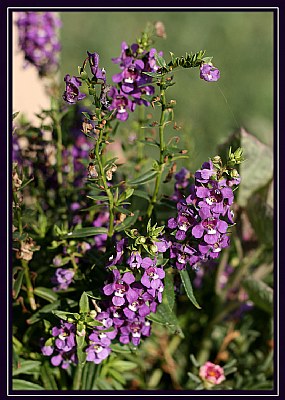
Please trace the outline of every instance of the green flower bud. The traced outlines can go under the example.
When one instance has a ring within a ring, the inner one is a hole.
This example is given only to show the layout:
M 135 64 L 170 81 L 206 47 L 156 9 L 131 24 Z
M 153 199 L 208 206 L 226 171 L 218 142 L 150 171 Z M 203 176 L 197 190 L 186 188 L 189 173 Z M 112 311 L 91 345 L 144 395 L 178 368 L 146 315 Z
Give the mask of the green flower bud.
M 222 162 L 221 157 L 217 155 L 218 156 L 213 157 L 212 159 L 213 163 L 214 163 L 218 164 Z
M 151 252 L 156 253 L 158 250 L 157 246 L 155 245 L 151 245 L 150 248 Z

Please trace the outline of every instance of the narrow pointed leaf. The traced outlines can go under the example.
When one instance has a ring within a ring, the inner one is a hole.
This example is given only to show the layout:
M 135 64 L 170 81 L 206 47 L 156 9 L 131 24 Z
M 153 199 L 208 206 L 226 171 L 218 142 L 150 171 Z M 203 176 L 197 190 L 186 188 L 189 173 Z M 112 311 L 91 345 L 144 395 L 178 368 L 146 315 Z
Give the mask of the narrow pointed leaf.
M 258 307 L 271 314 L 272 314 L 273 310 L 273 292 L 272 288 L 262 281 L 252 278 L 248 278 L 240 282 L 248 294 L 251 301 Z
M 185 289 L 185 291 L 189 299 L 193 304 L 196 308 L 201 309 L 201 308 L 196 299 L 194 295 L 192 286 L 189 275 L 187 270 L 181 270 L 180 273 L 181 279 Z
M 58 294 L 56 293 L 51 289 L 43 287 L 38 287 L 34 289 L 34 294 L 52 303 L 58 299 Z
M 158 173 L 157 171 L 151 170 L 132 180 L 127 183 L 130 185 L 138 185 L 146 183 L 154 179 Z
M 82 292 L 84 293 L 82 294 L 79 303 L 79 307 L 80 313 L 88 313 L 90 309 L 89 306 L 89 300 L 87 295 L 86 292 Z
M 87 228 L 78 229 L 68 233 L 68 234 L 63 236 L 62 238 L 65 239 L 81 238 L 98 235 L 101 234 L 107 234 L 108 231 L 107 228 L 101 227 L 85 227 Z
M 30 382 L 26 380 L 17 379 L 13 379 L 12 382 L 12 389 L 15 390 L 43 390 L 45 389 L 41 386 L 32 382 Z

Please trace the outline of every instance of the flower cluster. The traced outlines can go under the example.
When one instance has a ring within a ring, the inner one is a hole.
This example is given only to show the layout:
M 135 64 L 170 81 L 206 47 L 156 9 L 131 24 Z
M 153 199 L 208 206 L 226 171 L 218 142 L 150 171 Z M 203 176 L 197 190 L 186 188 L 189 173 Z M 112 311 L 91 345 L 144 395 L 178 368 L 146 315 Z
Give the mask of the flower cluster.
M 42 354 L 46 356 L 51 356 L 51 362 L 53 366 L 60 366 L 64 369 L 68 368 L 70 364 L 77 364 L 76 345 L 76 328 L 74 324 L 62 321 L 60 327 L 54 326 L 51 332 L 52 338 L 48 339 L 45 344 L 42 348 Z
M 58 66 L 59 52 L 61 48 L 58 36 L 58 29 L 61 25 L 61 22 L 58 16 L 53 12 L 20 12 L 16 22 L 19 34 L 19 45 L 25 56 L 25 60 L 35 66 L 41 76 L 49 75 L 57 70 Z
M 116 110 L 116 115 L 117 119 L 124 121 L 128 118 L 128 113 L 134 111 L 136 105 L 142 105 L 149 106 L 149 102 L 144 97 L 153 95 L 155 91 L 153 85 L 151 87 L 152 77 L 144 73 L 147 72 L 155 72 L 159 69 L 155 59 L 155 54 L 157 54 L 157 50 L 153 48 L 148 51 L 141 49 L 138 44 L 133 44 L 129 47 L 126 42 L 123 42 L 121 48 L 122 49 L 120 57 L 111 59 L 113 62 L 119 65 L 122 71 L 112 77 L 114 83 L 118 84 L 118 88 L 114 87 L 110 90 L 109 95 L 112 99 L 112 102 L 109 108 L 111 110 Z M 161 51 L 158 55 L 162 55 Z
M 110 318 L 109 312 L 104 311 L 100 311 L 96 316 L 96 320 L 102 323 L 102 326 L 97 326 L 89 336 L 89 341 L 88 346 L 85 350 L 87 354 L 86 361 L 93 362 L 98 365 L 103 360 L 109 356 L 111 352 L 110 346 L 112 341 L 117 335 L 117 329 L 115 323 L 115 321 Z
M 145 318 L 152 312 L 156 313 L 157 305 L 162 302 L 162 293 L 164 289 L 164 282 L 165 272 L 162 266 L 158 265 L 158 257 L 156 257 L 142 256 L 141 252 L 135 249 L 129 252 L 127 239 L 123 239 L 116 244 L 116 257 L 110 257 L 109 267 L 112 274 L 111 278 L 103 288 L 103 292 L 107 297 L 108 301 L 106 310 L 112 318 L 117 329 L 117 335 L 121 343 L 126 344 L 131 342 L 135 346 L 139 345 L 142 336 L 149 336 L 151 327 L 150 322 Z M 160 253 L 165 252 L 168 247 L 164 242 L 157 242 L 156 250 L 159 257 Z M 123 273 L 118 269 L 120 264 L 128 265 L 130 270 Z
M 228 247 L 230 242 L 227 232 L 229 226 L 233 224 L 233 213 L 231 209 L 234 198 L 232 186 L 238 184 L 240 180 L 237 175 L 235 178 L 219 176 L 219 171 L 214 166 L 211 160 L 202 164 L 202 169 L 195 172 L 195 183 L 189 187 L 190 194 L 177 202 L 177 217 L 168 219 L 168 227 L 175 238 L 170 249 L 170 257 L 175 260 L 175 266 L 180 270 L 185 269 L 188 263 L 193 267 L 197 266 L 200 262 L 204 262 L 210 259 L 217 258 L 222 249 Z

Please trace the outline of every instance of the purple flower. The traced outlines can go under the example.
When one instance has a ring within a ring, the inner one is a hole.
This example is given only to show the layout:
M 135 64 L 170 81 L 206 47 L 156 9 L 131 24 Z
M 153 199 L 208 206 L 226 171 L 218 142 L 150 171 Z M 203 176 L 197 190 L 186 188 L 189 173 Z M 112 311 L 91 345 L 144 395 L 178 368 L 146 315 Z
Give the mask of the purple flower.
M 123 258 L 124 250 L 125 244 L 126 246 L 127 240 L 124 238 L 117 242 L 116 243 L 116 254 L 115 259 L 113 255 L 109 258 L 109 260 L 108 267 L 113 265 L 120 264 Z
M 220 234 L 222 234 L 226 233 L 228 226 L 228 224 L 224 221 L 214 217 L 207 213 L 207 217 L 204 219 L 202 219 L 201 223 L 200 223 L 193 227 L 192 232 L 192 233 L 195 238 L 199 238 L 203 237 L 205 242 L 208 244 L 213 244 L 217 242 L 220 237 Z M 203 209 L 201 209 L 199 214 L 203 214 L 202 213 Z
M 43 355 L 48 356 L 52 354 L 54 350 L 54 347 L 52 346 L 43 346 L 41 350 Z
M 20 12 L 16 23 L 18 28 L 19 38 L 19 47 L 24 53 L 26 62 L 32 64 L 38 69 L 40 77 L 54 73 L 58 69 L 59 59 L 59 52 L 61 48 L 58 36 L 58 29 L 61 25 L 61 21 L 55 12 Z
M 75 271 L 71 269 L 57 268 L 55 275 L 52 279 L 52 283 L 57 284 L 58 286 L 53 288 L 54 291 L 62 290 L 66 290 L 72 282 L 73 276 L 74 278 Z
M 211 81 L 217 81 L 220 77 L 220 71 L 211 64 L 205 63 L 203 63 L 200 67 L 200 78 L 210 82 Z
M 111 341 L 112 340 L 108 339 L 106 335 L 100 336 L 100 333 L 93 331 L 93 332 L 89 337 L 89 345 L 86 350 L 87 355 L 86 360 L 98 364 L 100 363 L 110 355 L 111 351 L 110 347 Z
M 212 161 L 211 160 L 208 162 L 206 162 L 202 164 L 202 169 L 196 171 L 195 176 L 196 181 L 202 183 L 208 183 L 211 177 L 211 176 L 215 174 L 215 172 Z
M 127 319 L 131 320 L 135 318 L 137 316 L 144 317 L 148 315 L 152 312 L 155 312 L 157 304 L 154 297 L 147 292 L 145 291 L 145 287 L 140 283 L 138 282 L 133 284 L 132 288 L 136 291 L 138 296 L 136 300 L 124 307 L 123 311 Z
M 162 268 L 156 267 L 156 261 L 147 257 L 143 259 L 142 266 L 145 270 L 145 271 L 141 279 L 141 282 L 145 287 L 153 289 L 158 289 L 161 285 L 161 281 L 165 276 L 165 272 Z
M 116 112 L 116 118 L 122 121 L 126 121 L 128 118 L 128 110 L 132 112 L 133 112 L 135 108 L 135 104 L 128 100 L 127 96 L 120 94 L 116 88 L 112 87 L 109 92 L 109 98 L 110 96 L 112 98 L 112 102 L 110 106 L 109 105 L 109 110 L 115 110 Z
M 138 346 L 140 342 L 141 338 L 141 336 L 150 336 L 150 332 L 151 326 L 150 321 L 145 320 L 145 318 L 141 317 L 136 317 L 134 320 L 128 321 L 121 327 L 120 328 L 120 334 L 119 341 L 124 344 L 127 344 L 131 342 L 136 346 Z
M 164 238 L 159 238 L 159 241 L 157 241 L 154 243 L 157 247 L 158 254 L 159 253 L 163 253 L 167 251 L 171 245 L 171 242 Z
M 82 85 L 81 80 L 74 76 L 72 77 L 71 78 L 69 74 L 67 74 L 64 79 L 66 83 L 66 87 L 65 91 L 63 95 L 63 99 L 67 102 L 71 104 L 73 104 L 80 100 L 81 100 L 87 96 L 83 93 L 81 93 L 79 87 Z
M 70 364 L 77 364 L 76 346 L 76 342 L 75 337 L 76 328 L 74 324 L 61 321 L 60 327 L 56 326 L 52 327 L 53 345 L 45 345 L 41 348 L 43 355 L 47 356 L 54 355 L 51 358 L 51 362 L 53 366 L 61 366 L 61 368 L 66 369 L 68 368 Z
M 129 263 L 130 268 L 135 269 L 135 268 L 139 269 L 141 267 L 142 261 L 143 260 L 139 252 L 135 251 L 134 251 L 130 253 L 132 254 L 131 255 L 127 261 L 128 265 Z
M 104 69 L 100 69 L 99 66 L 99 56 L 96 52 L 92 53 L 90 53 L 87 51 L 89 63 L 90 65 L 91 71 L 94 76 L 97 80 L 100 79 L 105 82 L 106 82 L 106 74 Z
M 113 305 L 118 306 L 125 304 L 126 300 L 131 303 L 137 299 L 137 293 L 129 285 L 135 281 L 134 275 L 130 272 L 126 272 L 121 278 L 120 272 L 116 269 L 111 272 L 113 272 L 114 282 L 107 285 L 103 287 L 103 291 L 105 295 L 109 296 L 113 294 L 112 301 Z

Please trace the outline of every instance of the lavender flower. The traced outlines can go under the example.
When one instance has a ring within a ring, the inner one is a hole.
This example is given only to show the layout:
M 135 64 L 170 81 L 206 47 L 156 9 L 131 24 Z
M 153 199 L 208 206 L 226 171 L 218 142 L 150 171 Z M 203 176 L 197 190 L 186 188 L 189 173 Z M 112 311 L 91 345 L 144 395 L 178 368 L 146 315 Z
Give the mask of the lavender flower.
M 61 25 L 61 22 L 58 16 L 53 12 L 20 12 L 16 23 L 18 28 L 19 36 L 19 47 L 24 53 L 26 62 L 34 65 L 37 69 L 40 76 L 48 75 L 53 73 L 58 69 L 59 59 L 59 52 L 61 48 L 58 36 L 58 29 Z
M 76 345 L 75 332 L 76 334 L 76 328 L 74 324 L 62 321 L 60 326 L 54 326 L 52 329 L 52 338 L 47 341 L 48 342 L 52 341 L 52 345 L 48 344 L 44 345 L 41 350 L 43 355 L 48 356 L 54 355 L 51 358 L 51 364 L 54 366 L 61 366 L 61 368 L 66 369 L 68 368 L 70 364 L 77 364 Z
M 141 338 L 141 336 L 146 336 L 146 337 L 150 336 L 151 325 L 149 320 L 148 322 L 144 317 L 138 317 L 133 320 L 129 321 L 127 320 L 124 326 L 120 327 L 120 334 L 119 341 L 124 344 L 127 344 L 131 342 L 136 346 L 138 346 L 140 342 Z
M 130 272 L 126 272 L 122 277 L 119 271 L 115 269 L 116 270 L 112 270 L 114 279 L 113 283 L 108 284 L 103 288 L 104 294 L 109 296 L 113 294 L 112 302 L 115 306 L 119 306 L 124 305 L 126 301 L 131 302 L 135 301 L 137 298 L 137 293 L 129 285 L 135 281 L 134 275 Z
M 65 91 L 63 95 L 63 99 L 70 104 L 73 104 L 80 100 L 81 100 L 87 96 L 83 93 L 81 93 L 79 87 L 82 85 L 81 80 L 74 76 L 72 77 L 71 78 L 69 74 L 67 74 L 64 79 L 65 83 L 66 83 L 66 87 Z
M 96 79 L 96 80 L 101 79 L 105 84 L 106 80 L 106 74 L 104 69 L 100 69 L 99 66 L 99 56 L 96 52 L 92 53 L 91 53 L 87 51 L 88 57 L 89 62 L 92 74 L 93 74 Z
M 74 278 L 75 271 L 71 269 L 57 268 L 55 275 L 52 279 L 52 281 L 53 283 L 59 285 L 55 287 L 52 289 L 55 291 L 63 290 L 66 290 L 72 282 L 73 276 Z
M 109 110 L 115 110 L 116 112 L 116 118 L 122 121 L 126 121 L 127 120 L 129 115 L 128 112 L 133 112 L 135 108 L 135 103 L 133 103 L 128 99 L 126 95 L 119 93 L 117 89 L 114 87 L 112 87 L 109 92 L 109 96 L 112 98 L 112 102 L 110 106 L 109 105 Z
M 93 332 L 89 337 L 89 345 L 86 350 L 87 355 L 86 360 L 94 363 L 97 364 L 101 363 L 102 361 L 110 355 L 111 351 L 110 347 L 111 341 L 106 335 L 103 336 L 94 331 Z
M 220 77 L 220 71 L 210 63 L 203 63 L 200 68 L 200 78 L 210 82 L 213 81 L 217 81 Z

